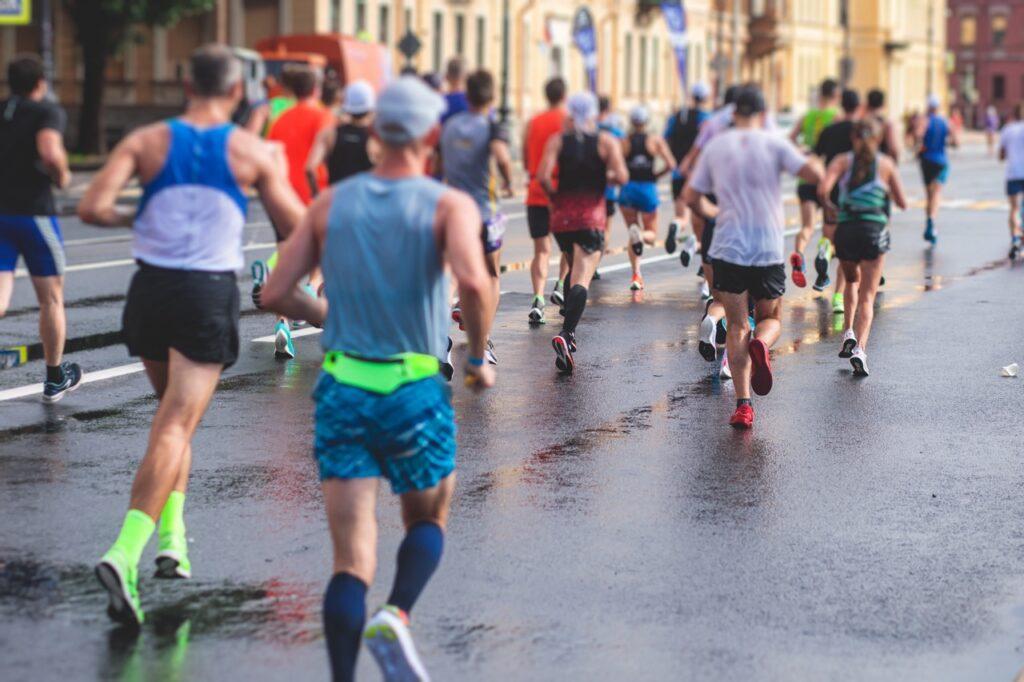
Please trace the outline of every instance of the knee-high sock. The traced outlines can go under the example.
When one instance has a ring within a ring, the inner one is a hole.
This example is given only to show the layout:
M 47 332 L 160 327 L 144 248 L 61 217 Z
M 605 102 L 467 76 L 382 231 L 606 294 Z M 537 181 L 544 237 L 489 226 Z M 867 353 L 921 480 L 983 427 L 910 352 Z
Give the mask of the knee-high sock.
M 586 306 L 588 295 L 588 290 L 581 285 L 577 284 L 571 288 L 566 296 L 565 313 L 562 333 L 574 333 Z
M 440 561 L 443 549 L 444 533 L 437 524 L 430 522 L 422 522 L 410 527 L 399 549 L 397 557 L 397 570 L 392 590 L 387 603 L 409 612 L 435 570 Z
M 367 585 L 353 575 L 342 572 L 334 575 L 329 583 L 324 597 L 323 608 L 324 629 L 332 671 L 332 677 L 335 682 L 347 682 L 353 680 L 356 662 L 359 651 L 366 614 L 365 602 L 367 590 Z

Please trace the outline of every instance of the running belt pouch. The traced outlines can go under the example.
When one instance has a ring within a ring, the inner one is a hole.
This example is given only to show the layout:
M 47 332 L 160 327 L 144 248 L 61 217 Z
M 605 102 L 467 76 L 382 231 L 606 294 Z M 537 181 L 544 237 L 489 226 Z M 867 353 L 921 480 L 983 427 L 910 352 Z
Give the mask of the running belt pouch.
M 438 374 L 440 369 L 439 360 L 433 356 L 415 353 L 406 353 L 382 359 L 370 359 L 357 357 L 341 352 L 328 352 L 325 357 L 323 369 L 340 383 L 370 392 L 387 395 L 392 393 L 404 385 L 425 379 Z

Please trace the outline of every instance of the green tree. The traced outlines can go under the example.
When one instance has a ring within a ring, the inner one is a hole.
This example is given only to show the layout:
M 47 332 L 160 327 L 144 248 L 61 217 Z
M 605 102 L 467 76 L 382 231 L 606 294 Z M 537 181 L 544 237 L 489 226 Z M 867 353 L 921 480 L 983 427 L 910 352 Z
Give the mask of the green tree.
M 133 36 L 134 31 L 141 26 L 171 26 L 184 16 L 211 10 L 218 0 L 63 0 L 74 24 L 77 38 L 82 51 L 84 73 L 76 150 L 82 153 L 102 153 L 106 148 L 103 121 L 103 100 L 106 81 L 106 68 L 109 60 L 117 54 Z

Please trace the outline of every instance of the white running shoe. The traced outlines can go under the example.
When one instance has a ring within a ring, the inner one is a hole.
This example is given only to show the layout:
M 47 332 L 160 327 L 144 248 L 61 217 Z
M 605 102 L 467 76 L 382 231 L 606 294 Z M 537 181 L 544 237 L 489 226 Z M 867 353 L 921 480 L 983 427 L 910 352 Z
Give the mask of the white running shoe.
M 489 338 L 485 350 L 485 358 L 488 363 L 492 365 L 497 365 L 498 363 L 496 355 L 494 349 L 494 344 Z
M 724 380 L 731 380 L 732 376 L 731 371 L 729 367 L 727 353 L 723 352 L 721 365 L 719 373 L 720 378 Z
M 840 358 L 847 359 L 851 358 L 855 349 L 857 348 L 857 340 L 855 336 L 854 331 L 852 329 L 844 331 L 841 349 L 838 355 Z
M 682 246 L 680 256 L 680 261 L 684 267 L 688 267 L 694 256 L 696 251 L 697 242 L 695 236 L 691 234 L 687 234 L 682 241 Z
M 279 321 L 275 328 L 275 357 L 279 359 L 294 359 L 296 354 L 293 343 L 289 324 L 285 321 Z
M 707 300 L 712 298 L 710 288 L 706 280 L 701 282 L 701 296 L 702 300 Z
M 363 639 L 380 668 L 384 679 L 388 682 L 429 682 L 429 676 L 416 650 L 408 624 L 408 617 L 402 610 L 392 606 L 383 606 L 368 622 L 363 633 Z
M 866 353 L 858 346 L 853 352 L 850 361 L 853 368 L 853 372 L 854 376 L 861 376 L 865 377 L 869 376 Z
M 636 256 L 642 256 L 644 248 L 643 236 L 640 227 L 635 224 L 631 224 L 628 229 L 630 246 Z
M 700 354 L 706 361 L 711 362 L 715 360 L 717 355 L 716 337 L 717 335 L 717 324 L 716 320 L 705 313 L 705 315 L 700 324 L 698 338 L 698 349 Z

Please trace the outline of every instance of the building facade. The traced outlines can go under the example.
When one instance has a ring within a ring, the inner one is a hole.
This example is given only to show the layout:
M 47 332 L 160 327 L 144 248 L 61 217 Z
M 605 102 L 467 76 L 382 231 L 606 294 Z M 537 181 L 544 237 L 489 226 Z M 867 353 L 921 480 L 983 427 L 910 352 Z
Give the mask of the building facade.
M 1004 120 L 1009 117 L 1017 103 L 1024 101 L 1024 0 L 950 0 L 948 20 L 949 46 L 951 57 L 950 87 L 952 98 L 965 111 L 965 120 L 980 126 L 987 106 L 994 106 Z
M 809 105 L 815 87 L 824 77 L 838 77 L 844 64 L 853 88 L 883 87 L 889 90 L 893 113 L 920 107 L 929 91 L 944 93 L 945 19 L 941 0 L 850 0 L 847 14 L 844 0 L 685 0 L 688 23 L 688 81 L 704 81 L 716 89 L 739 80 L 760 81 L 773 108 L 798 113 Z M 215 10 L 166 29 L 146 29 L 109 67 L 108 120 L 116 123 L 129 115 L 181 106 L 181 79 L 191 50 L 215 38 L 248 48 L 264 37 L 280 33 L 343 32 L 394 46 L 408 28 L 424 43 L 412 63 L 421 71 L 441 71 L 447 59 L 459 53 L 474 67 L 485 66 L 501 77 L 503 37 L 502 24 L 503 0 L 221 0 Z M 656 5 L 633 2 L 594 0 L 589 5 L 597 32 L 598 86 L 622 111 L 643 101 L 659 116 L 667 114 L 682 98 L 670 37 Z M 587 87 L 583 59 L 573 45 L 570 26 L 579 4 L 548 0 L 509 0 L 509 104 L 520 120 L 543 106 L 543 84 L 551 75 L 563 75 L 574 90 Z M 81 72 L 72 25 L 57 3 L 54 15 L 56 88 L 61 101 L 73 109 L 79 95 Z M 39 50 L 38 26 L 0 28 L 0 70 L 15 52 Z M 395 50 L 395 67 L 405 61 Z

